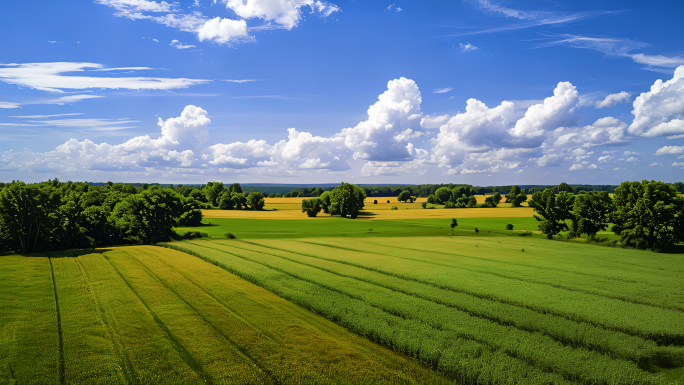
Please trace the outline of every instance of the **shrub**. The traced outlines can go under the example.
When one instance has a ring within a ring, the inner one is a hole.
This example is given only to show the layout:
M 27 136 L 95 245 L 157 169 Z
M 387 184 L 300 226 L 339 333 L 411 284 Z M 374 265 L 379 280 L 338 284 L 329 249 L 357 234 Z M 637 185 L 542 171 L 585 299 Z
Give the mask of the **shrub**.
M 456 208 L 456 206 L 454 202 L 451 202 L 449 201 L 445 203 L 444 208 Z
M 375 204 L 378 204 L 378 201 L 376 200 L 375 199 L 373 203 Z
M 477 228 L 476 228 L 473 230 L 477 233 L 479 233 L 479 229 Z
M 236 236 L 231 233 L 228 233 L 224 235 L 227 237 L 225 238 L 230 239 L 236 239 Z
M 390 200 L 387 200 L 387 203 L 390 203 Z
M 507 224 L 506 226 L 506 230 L 513 230 L 514 228 L 513 224 Z
M 393 206 L 392 205 L 391 210 L 396 210 L 399 208 L 397 206 Z
M 207 238 L 208 234 L 203 232 L 197 231 L 188 231 L 181 235 L 181 239 L 190 239 L 203 238 Z
M 427 207 L 427 202 L 422 202 L 421 206 L 422 206 L 423 209 L 426 209 Z

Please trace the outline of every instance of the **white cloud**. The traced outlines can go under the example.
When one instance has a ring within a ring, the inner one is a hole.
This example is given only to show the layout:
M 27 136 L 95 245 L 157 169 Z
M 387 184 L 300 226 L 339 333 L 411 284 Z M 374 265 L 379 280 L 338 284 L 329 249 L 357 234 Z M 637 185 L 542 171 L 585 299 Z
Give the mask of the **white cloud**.
M 354 158 L 361 159 L 382 161 L 405 160 L 411 157 L 406 148 L 410 140 L 419 137 L 423 134 L 421 124 L 422 113 L 420 107 L 422 99 L 420 91 L 414 81 L 403 77 L 388 82 L 388 88 L 368 110 L 368 119 L 351 128 L 346 128 L 336 135 L 345 138 L 345 143 L 347 147 L 354 151 Z
M 391 4 L 385 9 L 389 10 L 393 10 L 393 8 L 396 12 L 400 12 L 404 10 L 403 9 L 399 7 L 394 4 Z
M 451 115 L 445 114 L 443 115 L 432 115 L 426 116 L 422 118 L 420 124 L 423 128 L 428 129 L 433 129 L 438 128 L 448 121 Z
M 313 135 L 307 132 L 299 132 L 292 127 L 288 131 L 288 140 L 283 140 L 275 144 L 273 148 L 273 153 L 272 160 L 277 162 L 290 168 L 311 169 L 327 169 L 333 171 L 341 171 L 350 169 L 346 161 L 349 151 L 345 146 L 345 139 L 341 137 L 326 138 Z
M 539 167 L 555 167 L 560 166 L 560 162 L 563 160 L 563 156 L 559 154 L 546 154 L 541 157 L 536 159 L 538 168 Z
M 684 153 L 684 146 L 664 146 L 656 151 L 655 155 L 683 155 Z
M 175 6 L 164 1 L 159 2 L 146 0 L 96 0 L 94 2 L 112 7 L 118 10 L 122 13 L 149 12 L 172 12 Z
M 597 170 L 601 169 L 595 164 L 590 164 L 590 163 L 586 161 L 578 164 L 574 164 L 568 169 L 571 171 L 589 171 Z
M 605 97 L 605 99 L 596 102 L 596 108 L 601 108 L 610 107 L 615 105 L 619 103 L 629 102 L 631 95 L 623 90 L 621 93 L 611 94 Z
M 0 102 L 0 109 L 9 109 L 20 108 L 20 105 L 22 104 L 7 102 Z
M 665 82 L 659 79 L 652 85 L 650 91 L 643 93 L 633 101 L 633 111 L 634 119 L 628 130 L 630 134 L 652 137 L 656 136 L 675 135 L 684 134 L 684 64 L 675 70 L 673 78 Z
M 639 162 L 639 159 L 635 157 L 630 157 L 626 159 L 625 162 L 631 163 L 635 163 Z
M 654 162 L 650 164 L 648 165 L 652 167 L 655 166 L 662 166 L 662 164 L 657 162 Z
M 552 144 L 555 146 L 579 145 L 585 147 L 604 145 L 608 145 L 621 144 L 626 142 L 625 133 L 626 124 L 613 117 L 604 117 L 591 124 L 581 128 L 577 127 L 571 128 L 560 128 L 555 130 L 556 141 Z
M 314 12 L 326 17 L 340 9 L 336 5 L 318 0 L 222 0 L 226 7 L 235 12 L 239 17 L 247 19 L 252 18 L 258 18 L 269 21 L 274 21 L 289 30 L 297 26 L 302 18 L 302 12 L 301 8 L 308 7 Z
M 477 47 L 467 42 L 466 44 L 460 43 L 459 44 L 462 51 L 465 52 L 474 51 L 479 49 L 479 47 Z
M 672 165 L 672 166 L 677 167 L 682 167 L 680 168 L 684 169 L 684 162 L 674 162 Z
M 598 163 L 605 163 L 613 159 L 614 157 L 610 155 L 604 155 L 606 156 L 602 156 L 597 159 L 598 161 Z
M 102 64 L 71 62 L 52 62 L 48 63 L 0 64 L 0 80 L 6 83 L 29 87 L 34 89 L 55 92 L 61 92 L 65 89 L 83 89 L 98 88 L 105 89 L 160 90 L 168 90 L 188 87 L 194 85 L 208 83 L 210 80 L 178 78 L 128 77 L 102 77 L 63 75 L 67 73 L 103 69 Z
M 544 134 L 545 131 L 551 130 L 561 126 L 572 126 L 576 120 L 572 113 L 579 100 L 579 94 L 575 87 L 569 82 L 560 82 L 554 90 L 554 95 L 546 98 L 542 104 L 537 104 L 529 107 L 524 117 L 517 121 L 516 126 L 509 131 L 514 136 L 524 138 L 533 138 Z
M 179 40 L 175 40 L 175 39 L 169 44 L 172 46 L 178 49 L 186 49 L 195 47 L 194 45 L 186 44 L 181 43 Z
M 631 54 L 633 55 L 629 55 L 634 61 L 641 64 L 645 64 L 650 66 L 661 67 L 667 67 L 672 68 L 684 65 L 684 58 L 680 57 L 668 57 L 660 55 Z
M 206 40 L 214 41 L 220 44 L 226 44 L 250 38 L 247 31 L 246 21 L 242 20 L 223 19 L 219 17 L 217 17 L 206 22 L 197 30 L 198 38 L 200 42 Z
M 453 89 L 446 87 L 448 88 L 442 88 L 436 89 L 432 92 L 438 94 L 450 92 Z

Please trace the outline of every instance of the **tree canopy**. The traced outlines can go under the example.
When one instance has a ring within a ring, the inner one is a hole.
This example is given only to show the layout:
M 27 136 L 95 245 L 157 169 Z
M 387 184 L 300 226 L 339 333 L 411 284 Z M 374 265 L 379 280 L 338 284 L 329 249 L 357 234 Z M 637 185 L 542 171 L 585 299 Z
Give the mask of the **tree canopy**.
M 364 190 L 358 186 L 348 183 L 343 183 L 342 185 L 335 188 L 331 191 L 323 193 L 320 198 L 323 211 L 331 215 L 338 215 L 344 217 L 356 218 L 359 212 L 365 205 L 366 194 Z

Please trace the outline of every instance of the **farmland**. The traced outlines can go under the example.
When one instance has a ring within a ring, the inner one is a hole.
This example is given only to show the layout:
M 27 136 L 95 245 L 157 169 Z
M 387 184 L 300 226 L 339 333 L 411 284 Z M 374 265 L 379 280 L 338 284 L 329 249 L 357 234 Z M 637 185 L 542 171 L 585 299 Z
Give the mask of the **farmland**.
M 65 252 L 30 257 L 0 256 L 0 361 L 0 383 L 78 384 L 83 383 L 136 384 L 159 383 L 357 383 L 367 381 L 381 383 L 442 383 L 446 381 L 436 373 L 344 330 L 340 327 L 230 273 L 190 255 L 159 247 L 141 246 L 81 253 Z
M 0 314 L 0 382 L 30 383 L 40 377 L 42 383 L 318 383 L 602 384 L 672 384 L 684 382 L 684 259 L 681 255 L 599 246 L 581 241 L 550 241 L 540 234 L 529 207 L 513 208 L 421 209 L 419 203 L 366 203 L 366 210 L 355 220 L 326 216 L 307 218 L 301 211 L 299 198 L 269 198 L 265 210 L 207 210 L 203 226 L 176 229 L 205 231 L 211 238 L 144 246 L 53 253 L 28 257 L 0 255 L 0 303 L 7 311 Z M 457 217 L 459 224 L 452 235 L 449 220 Z M 506 224 L 514 224 L 515 231 L 504 231 Z M 229 231 L 238 239 L 224 238 Z

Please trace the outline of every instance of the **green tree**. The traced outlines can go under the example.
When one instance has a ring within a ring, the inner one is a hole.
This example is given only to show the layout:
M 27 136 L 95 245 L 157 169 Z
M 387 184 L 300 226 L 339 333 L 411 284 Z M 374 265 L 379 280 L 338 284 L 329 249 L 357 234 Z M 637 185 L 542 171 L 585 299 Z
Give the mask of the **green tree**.
M 231 210 L 235 208 L 235 203 L 232 198 L 232 194 L 229 192 L 224 192 L 219 200 L 219 208 L 223 210 Z
M 678 196 L 675 188 L 668 183 L 644 180 L 640 182 L 624 182 L 615 189 L 614 198 L 615 210 L 611 216 L 611 220 L 614 224 L 612 230 L 621 237 L 622 242 L 626 245 L 641 249 L 651 249 L 661 251 L 667 250 L 684 241 L 684 198 Z
M 672 184 L 675 189 L 676 189 L 678 193 L 683 194 L 684 194 L 684 182 L 676 182 Z
M 301 209 L 302 207 L 302 212 L 306 212 L 308 217 L 316 217 L 318 213 L 322 210 L 321 202 L 321 198 L 315 198 L 313 199 L 308 199 L 302 200 Z
M 155 188 L 146 190 L 139 194 L 132 194 L 116 205 L 112 213 L 112 218 L 124 241 L 137 244 L 151 244 L 169 240 L 173 229 L 177 224 L 183 208 L 180 195 L 176 194 L 170 189 Z
M 366 194 L 364 190 L 358 186 L 348 183 L 343 183 L 342 185 L 337 187 L 330 192 L 330 203 L 328 207 L 328 210 L 331 215 L 339 215 L 343 217 L 349 216 L 353 219 L 357 217 L 359 212 L 365 205 Z
M 247 199 L 243 193 L 237 193 L 233 192 L 231 196 L 231 199 L 233 202 L 235 209 L 240 210 L 244 208 L 246 209 L 247 207 Z
M 490 207 L 497 207 L 502 198 L 499 192 L 497 192 L 493 195 L 487 196 L 485 199 L 485 205 L 486 205 Z
M 512 207 L 520 207 L 523 202 L 527 201 L 527 196 L 524 189 L 520 189 L 517 185 L 513 185 L 508 195 L 506 195 L 506 203 L 512 203 Z
M 239 183 L 233 183 L 229 188 L 229 192 L 234 193 L 243 193 L 243 191 Z
M 19 250 L 23 253 L 30 253 L 49 246 L 50 236 L 58 219 L 56 212 L 59 205 L 59 196 L 54 193 L 52 185 L 27 185 L 22 182 L 14 182 L 4 187 L 0 193 L 0 222 L 3 226 L 2 230 L 4 237 L 9 243 L 9 247 L 14 250 Z
M 330 191 L 325 191 L 327 192 L 322 193 L 320 197 L 319 196 L 321 208 L 325 214 L 330 214 L 331 197 L 332 195 Z
M 410 192 L 405 190 L 403 190 L 398 196 L 397 200 L 399 201 L 403 201 L 405 203 L 412 198 Z
M 447 187 L 441 187 L 435 191 L 434 195 L 438 202 L 438 204 L 444 204 L 450 200 L 452 196 L 452 194 L 451 190 Z
M 224 184 L 221 182 L 208 182 L 202 191 L 206 197 L 206 201 L 216 208 L 219 204 L 219 200 L 225 189 Z
M 182 212 L 180 216 L 178 221 L 178 225 L 181 226 L 193 227 L 200 226 L 203 218 L 203 214 L 201 210 L 201 203 L 192 198 L 188 197 L 182 197 L 181 202 L 183 206 Z
M 575 191 L 573 187 L 564 182 L 563 181 L 561 184 L 557 186 L 558 191 L 559 193 L 562 192 L 574 193 Z
M 450 226 L 452 231 L 452 235 L 454 235 L 454 230 L 458 225 L 457 219 L 452 219 Z
M 575 233 L 578 235 L 585 234 L 591 239 L 600 231 L 605 230 L 608 226 L 610 214 L 614 211 L 613 201 L 607 191 L 597 192 L 592 191 L 577 196 L 574 201 L 573 212 L 577 222 Z
M 529 202 L 529 206 L 533 208 L 537 214 L 533 217 L 538 221 L 540 221 L 539 228 L 542 233 L 547 235 L 549 238 L 561 232 L 569 229 L 566 220 L 572 219 L 572 209 L 574 201 L 574 195 L 565 191 L 558 194 L 557 195 L 552 187 L 541 192 L 535 192 Z
M 254 191 L 247 196 L 247 203 L 253 211 L 254 210 L 263 210 L 263 209 L 265 205 L 265 201 L 262 193 L 257 191 Z

